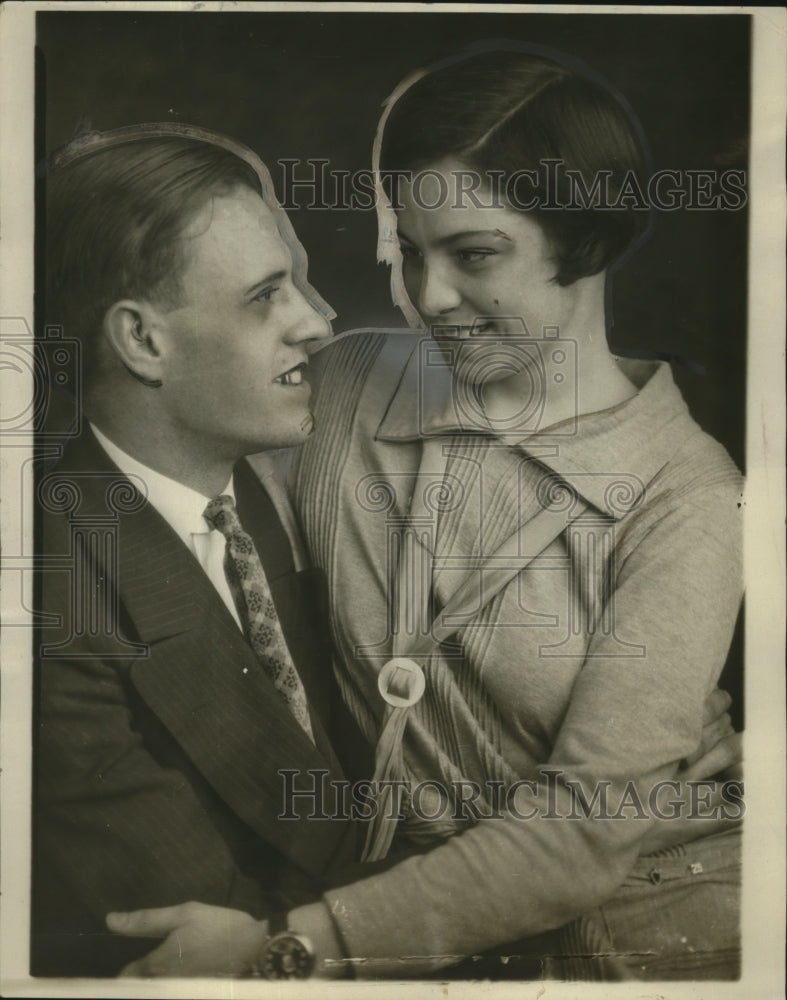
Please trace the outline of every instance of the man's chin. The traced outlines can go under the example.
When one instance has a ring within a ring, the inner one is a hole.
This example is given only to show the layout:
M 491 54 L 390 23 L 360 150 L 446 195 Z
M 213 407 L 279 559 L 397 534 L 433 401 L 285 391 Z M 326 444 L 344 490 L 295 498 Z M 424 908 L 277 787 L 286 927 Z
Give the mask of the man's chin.
M 300 446 L 314 433 L 315 423 L 313 414 L 307 411 L 303 416 L 293 421 L 289 427 L 283 427 L 275 432 L 257 438 L 254 444 L 254 453 Z

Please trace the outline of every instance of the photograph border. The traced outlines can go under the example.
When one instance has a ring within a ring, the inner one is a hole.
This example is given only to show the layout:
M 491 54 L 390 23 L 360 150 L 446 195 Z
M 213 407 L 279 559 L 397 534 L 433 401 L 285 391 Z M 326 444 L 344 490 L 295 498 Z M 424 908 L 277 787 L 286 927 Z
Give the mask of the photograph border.
M 353 3 L 65 3 L 35 1 L 5 3 L 0 11 L 0 114 L 0 325 L 12 336 L 33 332 L 33 239 L 35 155 L 34 45 L 36 11 L 180 11 L 184 13 L 301 11 L 325 14 L 342 11 L 438 12 L 448 17 L 477 10 L 534 13 L 640 15 L 746 13 L 753 18 L 750 185 L 749 189 L 748 333 L 745 524 L 746 619 L 745 623 L 746 803 L 742 916 L 744 970 L 738 983 L 712 983 L 712 992 L 701 982 L 593 984 L 527 983 L 534 996 L 706 997 L 778 996 L 783 994 L 785 931 L 785 677 L 785 477 L 784 473 L 785 217 L 784 153 L 787 104 L 787 10 L 767 7 L 710 7 Z M 19 495 L 32 496 L 33 436 L 26 431 L 0 437 L 2 565 L 2 701 L 0 705 L 1 822 L 0 896 L 0 992 L 3 996 L 112 997 L 258 997 L 266 993 L 261 981 L 177 980 L 168 981 L 35 979 L 28 975 L 31 750 L 32 740 L 32 624 L 23 609 L 32 606 L 32 519 L 20 510 Z M 332 982 L 275 984 L 276 995 L 348 995 L 401 996 L 404 989 L 445 994 L 445 983 L 435 982 Z M 3 357 L 0 429 L 12 426 L 30 406 L 34 373 L 23 379 Z M 453 982 L 449 985 L 452 995 L 522 995 L 523 983 Z

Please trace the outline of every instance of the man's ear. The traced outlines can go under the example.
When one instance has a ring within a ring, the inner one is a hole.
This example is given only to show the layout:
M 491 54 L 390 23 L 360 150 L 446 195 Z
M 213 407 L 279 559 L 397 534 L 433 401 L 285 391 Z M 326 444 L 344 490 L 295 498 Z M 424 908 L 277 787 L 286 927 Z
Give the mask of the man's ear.
M 103 322 L 103 335 L 129 374 L 147 386 L 158 387 L 163 383 L 163 343 L 161 323 L 157 312 L 149 303 L 136 300 L 119 300 L 106 311 Z

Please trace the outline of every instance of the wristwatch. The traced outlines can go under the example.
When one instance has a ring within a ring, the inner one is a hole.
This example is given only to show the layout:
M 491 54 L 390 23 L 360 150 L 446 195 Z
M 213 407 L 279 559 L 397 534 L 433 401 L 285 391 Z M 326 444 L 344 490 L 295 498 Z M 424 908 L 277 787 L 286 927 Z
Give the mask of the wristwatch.
M 269 980 L 292 979 L 307 979 L 312 975 L 316 962 L 315 954 L 311 941 L 303 935 L 288 929 L 288 913 L 280 912 L 272 915 L 269 919 L 269 936 L 260 950 L 255 968 L 256 974 Z

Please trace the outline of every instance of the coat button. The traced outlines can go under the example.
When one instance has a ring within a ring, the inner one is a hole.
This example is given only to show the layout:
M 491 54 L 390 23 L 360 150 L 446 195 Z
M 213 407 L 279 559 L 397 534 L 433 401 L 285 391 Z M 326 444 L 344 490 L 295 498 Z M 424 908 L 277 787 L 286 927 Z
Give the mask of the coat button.
M 422 668 L 413 659 L 402 657 L 395 657 L 387 662 L 382 669 L 378 677 L 378 688 L 382 697 L 390 706 L 402 708 L 412 706 L 418 702 L 424 693 L 426 681 Z

